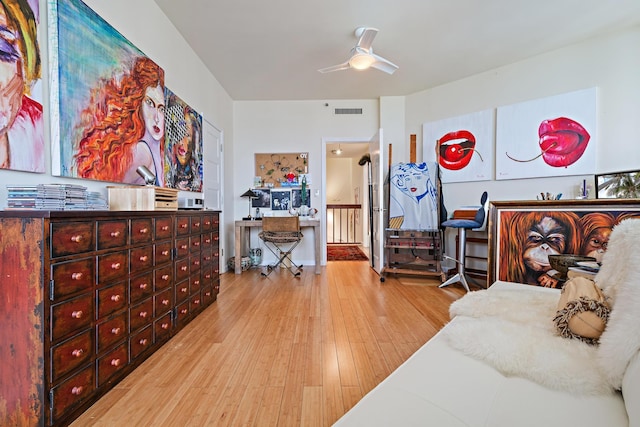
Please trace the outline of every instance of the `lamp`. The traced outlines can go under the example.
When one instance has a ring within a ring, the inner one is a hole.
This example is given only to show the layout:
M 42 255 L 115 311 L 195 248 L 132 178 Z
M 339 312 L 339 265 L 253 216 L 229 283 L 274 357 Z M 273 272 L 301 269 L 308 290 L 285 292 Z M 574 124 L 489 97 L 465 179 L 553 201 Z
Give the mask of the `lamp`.
M 339 145 L 338 149 L 331 150 L 332 154 L 337 155 L 341 155 L 342 151 L 340 145 Z
M 257 194 L 250 189 L 246 191 L 239 197 L 247 197 L 249 201 L 249 213 L 247 217 L 243 218 L 243 220 L 250 220 L 252 219 L 251 212 L 251 200 L 259 197 L 258 194 Z
M 371 54 L 360 52 L 356 52 L 349 60 L 349 65 L 353 68 L 360 70 L 368 69 L 375 61 L 375 59 Z
M 146 185 L 152 185 L 156 182 L 156 178 L 154 174 L 145 166 L 141 164 L 136 170 L 137 173 L 142 177 L 145 182 Z

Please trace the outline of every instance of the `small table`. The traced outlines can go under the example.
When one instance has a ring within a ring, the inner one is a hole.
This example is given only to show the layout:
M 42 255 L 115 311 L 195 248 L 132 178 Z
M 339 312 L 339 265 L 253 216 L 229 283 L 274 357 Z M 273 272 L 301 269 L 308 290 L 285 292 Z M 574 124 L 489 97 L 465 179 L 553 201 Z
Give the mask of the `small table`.
M 255 227 L 262 227 L 262 220 L 237 220 L 235 222 L 234 269 L 235 274 L 241 274 L 241 260 L 243 245 L 249 247 L 250 228 Z M 320 222 L 320 218 L 300 217 L 300 228 L 313 228 L 314 249 L 315 261 L 315 274 L 321 274 L 321 247 Z

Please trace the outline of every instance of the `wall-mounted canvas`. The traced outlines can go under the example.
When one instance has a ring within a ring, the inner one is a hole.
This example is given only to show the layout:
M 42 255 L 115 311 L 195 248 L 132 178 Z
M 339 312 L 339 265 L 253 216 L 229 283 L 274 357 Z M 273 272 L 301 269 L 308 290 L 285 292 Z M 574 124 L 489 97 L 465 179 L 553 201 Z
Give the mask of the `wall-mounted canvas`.
M 39 4 L 37 0 L 22 0 L 20 1 L 1 1 L 0 19 L 3 23 L 0 35 L 2 58 L 2 67 L 0 67 L 0 90 L 2 94 L 2 105 L 0 109 L 0 169 L 7 169 L 41 173 L 45 172 L 45 147 L 42 99 L 43 95 L 41 65 L 41 52 L 38 42 L 39 28 Z
M 258 197 L 252 199 L 252 208 L 262 208 L 271 209 L 271 190 L 267 189 L 253 189 L 252 191 L 257 194 Z
M 155 185 L 164 186 L 164 116 L 165 112 L 164 93 L 164 71 L 96 13 L 79 0 L 49 0 L 49 35 L 51 78 L 51 108 L 52 174 L 62 176 L 134 184 L 144 184 L 143 180 L 136 172 L 137 167 L 144 165 L 156 176 Z
M 425 162 L 439 162 L 441 179 L 443 183 L 492 180 L 493 170 L 493 155 L 495 122 L 493 109 L 477 112 L 440 120 L 423 124 L 423 154 Z
M 618 199 L 591 199 L 593 200 L 491 202 L 489 216 L 489 283 L 500 280 L 539 286 L 547 286 L 551 283 L 546 276 L 551 269 L 548 258 L 548 254 L 571 254 L 589 256 L 600 262 L 606 249 L 611 231 L 616 224 L 628 218 L 640 218 L 640 205 L 630 200 Z
M 497 108 L 496 131 L 496 180 L 594 174 L 596 164 L 596 88 L 591 88 Z
M 202 116 L 169 89 L 165 87 L 165 101 L 166 105 L 165 116 L 165 147 L 164 172 L 166 179 L 166 186 L 180 190 L 202 192 L 203 174 L 203 157 Z

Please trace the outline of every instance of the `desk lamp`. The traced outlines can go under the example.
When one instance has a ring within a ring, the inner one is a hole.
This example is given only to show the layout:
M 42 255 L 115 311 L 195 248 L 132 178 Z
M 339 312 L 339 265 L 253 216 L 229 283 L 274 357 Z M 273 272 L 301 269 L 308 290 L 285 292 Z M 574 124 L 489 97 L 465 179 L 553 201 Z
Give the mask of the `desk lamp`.
M 251 212 L 251 207 L 252 209 L 251 203 L 252 205 L 251 200 L 259 197 L 258 194 L 257 194 L 250 189 L 249 189 L 240 196 L 241 197 L 247 197 L 249 201 L 249 213 L 247 217 L 243 218 L 243 220 L 250 220 L 252 219 Z

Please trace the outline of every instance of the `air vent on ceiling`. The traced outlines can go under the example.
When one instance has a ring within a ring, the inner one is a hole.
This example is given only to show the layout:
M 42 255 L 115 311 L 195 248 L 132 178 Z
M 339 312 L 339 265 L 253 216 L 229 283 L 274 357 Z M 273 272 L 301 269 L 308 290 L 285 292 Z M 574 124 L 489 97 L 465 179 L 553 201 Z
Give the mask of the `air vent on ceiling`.
M 338 115 L 339 114 L 355 114 L 360 115 L 364 112 L 362 108 L 335 108 L 334 110 L 334 114 Z

